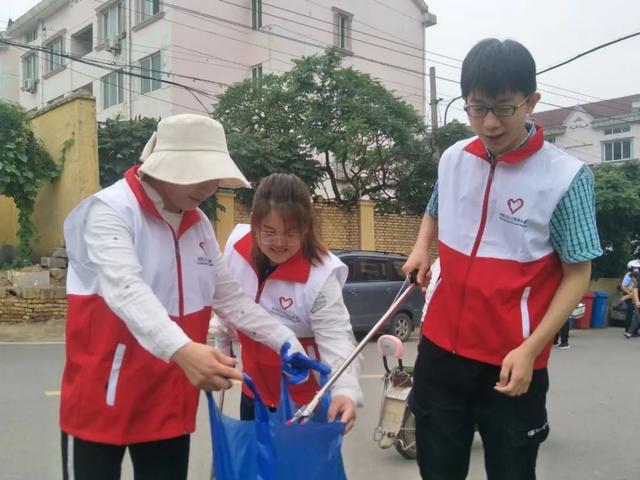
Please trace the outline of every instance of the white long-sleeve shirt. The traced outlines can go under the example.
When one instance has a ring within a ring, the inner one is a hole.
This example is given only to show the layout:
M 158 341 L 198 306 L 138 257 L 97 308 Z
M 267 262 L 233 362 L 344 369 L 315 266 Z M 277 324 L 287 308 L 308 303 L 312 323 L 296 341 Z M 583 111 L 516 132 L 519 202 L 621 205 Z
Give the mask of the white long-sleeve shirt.
M 344 303 L 341 285 L 334 272 L 327 279 L 317 296 L 311 309 L 310 322 L 321 359 L 334 370 L 340 367 L 357 346 L 350 321 L 350 315 Z M 359 355 L 336 381 L 331 389 L 332 396 L 344 395 L 352 399 L 357 406 L 363 406 L 363 394 L 359 381 L 363 355 Z M 223 350 L 227 349 L 233 333 L 216 315 L 212 319 L 209 332 L 215 337 L 216 345 Z
M 171 320 L 166 310 L 142 278 L 142 268 L 137 258 L 131 233 L 121 219 L 110 206 L 97 200 L 87 210 L 84 233 L 89 258 L 96 270 L 101 294 L 108 305 L 125 323 L 138 342 L 153 355 L 168 362 L 175 352 L 191 340 L 177 324 Z M 212 301 L 213 309 L 235 328 L 242 331 L 254 339 L 277 351 L 285 341 L 290 341 L 295 350 L 302 351 L 294 334 L 245 295 L 227 268 L 218 249 L 214 255 L 216 282 Z M 162 199 L 144 180 L 142 184 L 147 194 L 165 220 L 177 231 L 182 215 L 165 211 Z M 119 242 L 105 242 L 104 238 L 118 238 Z

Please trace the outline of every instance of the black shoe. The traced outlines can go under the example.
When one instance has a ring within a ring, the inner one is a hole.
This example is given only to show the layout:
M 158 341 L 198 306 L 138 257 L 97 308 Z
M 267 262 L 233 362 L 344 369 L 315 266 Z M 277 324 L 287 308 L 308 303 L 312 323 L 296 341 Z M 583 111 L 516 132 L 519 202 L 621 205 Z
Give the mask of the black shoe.
M 557 347 L 561 349 L 567 349 L 571 348 L 569 344 L 567 343 L 559 343 Z

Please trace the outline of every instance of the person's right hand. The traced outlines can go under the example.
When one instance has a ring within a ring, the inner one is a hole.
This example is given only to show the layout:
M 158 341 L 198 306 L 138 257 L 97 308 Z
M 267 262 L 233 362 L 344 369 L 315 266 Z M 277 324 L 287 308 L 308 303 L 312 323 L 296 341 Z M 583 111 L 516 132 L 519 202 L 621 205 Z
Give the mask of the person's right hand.
M 213 347 L 195 342 L 189 342 L 179 349 L 174 354 L 171 359 L 174 362 L 182 369 L 189 380 L 195 387 L 207 390 L 213 390 L 228 389 L 232 387 L 231 379 L 242 381 L 242 376 L 241 372 L 233 367 L 236 363 L 235 359 L 224 354 Z
M 417 285 L 424 288 L 428 283 L 430 276 L 430 268 L 431 262 L 428 250 L 417 249 L 415 247 L 405 263 L 402 267 L 403 272 L 408 275 L 412 272 L 416 270 L 418 271 L 417 276 Z

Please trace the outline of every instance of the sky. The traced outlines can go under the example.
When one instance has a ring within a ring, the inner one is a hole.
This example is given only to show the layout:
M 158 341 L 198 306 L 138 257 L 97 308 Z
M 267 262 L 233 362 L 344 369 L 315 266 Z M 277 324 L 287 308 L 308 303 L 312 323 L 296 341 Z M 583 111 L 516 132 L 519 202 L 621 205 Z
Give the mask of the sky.
M 437 24 L 426 31 L 427 67 L 435 65 L 437 77 L 458 81 L 460 73 L 459 66 L 467 51 L 482 38 L 492 37 L 502 39 L 511 38 L 524 44 L 532 53 L 537 63 L 538 70 L 559 63 L 596 46 L 640 30 L 640 2 L 627 0 L 488 0 L 427 0 L 429 11 L 437 16 Z M 640 93 L 640 35 L 605 48 L 538 77 L 542 101 L 536 109 L 540 111 Z M 38 2 L 34 0 L 0 0 L 0 31 L 4 28 L 9 17 L 17 18 Z M 442 99 L 439 105 L 439 115 L 441 124 L 446 105 L 452 98 L 459 95 L 459 85 L 445 80 L 437 80 L 437 96 Z M 463 103 L 459 100 L 453 103 L 448 113 L 448 119 L 457 118 L 466 123 L 466 116 L 462 110 Z M 412 0 L 354 0 L 359 1 L 374 1 L 397 9 L 399 3 Z
M 561 62 L 603 43 L 640 31 L 640 2 L 623 0 L 492 0 L 428 0 L 427 4 L 430 12 L 437 16 L 437 24 L 426 31 L 426 50 L 462 60 L 473 45 L 483 38 L 492 37 L 503 39 L 509 38 L 521 42 L 530 50 L 536 62 L 538 71 Z M 542 102 L 562 106 L 569 106 L 640 93 L 640 36 L 604 48 L 557 69 L 538 76 L 538 87 L 542 96 Z M 461 70 L 437 64 L 432 60 L 459 66 L 460 62 L 427 53 L 427 65 L 436 67 L 437 76 L 458 80 Z M 438 80 L 437 95 L 444 99 L 439 110 L 442 116 L 447 101 L 460 94 L 458 85 Z M 448 115 L 466 122 L 466 116 L 460 110 L 464 103 L 460 100 L 453 103 Z M 558 108 L 551 105 L 538 104 L 537 111 Z

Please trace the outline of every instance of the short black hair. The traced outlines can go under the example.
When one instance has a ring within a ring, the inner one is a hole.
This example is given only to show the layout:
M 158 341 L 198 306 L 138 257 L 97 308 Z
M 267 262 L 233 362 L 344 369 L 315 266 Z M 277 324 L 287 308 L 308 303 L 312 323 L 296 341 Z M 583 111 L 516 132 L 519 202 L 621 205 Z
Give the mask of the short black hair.
M 496 97 L 500 94 L 506 92 L 521 93 L 527 96 L 536 91 L 536 64 L 531 54 L 521 43 L 508 39 L 503 41 L 493 38 L 488 38 L 477 43 L 467 54 L 462 65 L 461 82 L 462 97 L 467 98 L 471 93 L 480 92 L 492 97 Z

